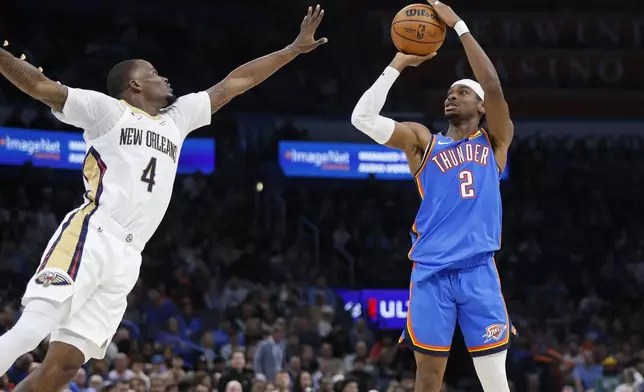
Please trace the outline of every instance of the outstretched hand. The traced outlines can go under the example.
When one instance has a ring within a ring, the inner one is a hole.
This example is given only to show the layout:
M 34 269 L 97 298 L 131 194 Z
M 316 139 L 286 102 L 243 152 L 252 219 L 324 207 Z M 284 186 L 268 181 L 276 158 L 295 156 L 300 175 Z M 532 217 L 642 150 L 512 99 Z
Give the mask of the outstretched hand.
M 299 34 L 295 40 L 291 45 L 292 49 L 297 53 L 307 53 L 313 50 L 319 46 L 328 42 L 328 38 L 315 39 L 315 33 L 323 18 L 324 14 L 324 10 L 318 4 L 315 8 L 309 7 L 307 14 L 302 21 Z

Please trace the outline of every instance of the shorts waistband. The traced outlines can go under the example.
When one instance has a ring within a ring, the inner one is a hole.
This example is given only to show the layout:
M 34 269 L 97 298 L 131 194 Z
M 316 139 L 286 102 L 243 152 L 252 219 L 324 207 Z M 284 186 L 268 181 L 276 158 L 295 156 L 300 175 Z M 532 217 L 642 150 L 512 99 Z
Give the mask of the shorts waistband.
M 117 222 L 99 206 L 95 209 L 91 220 L 99 231 L 106 230 L 113 235 L 123 240 L 123 242 L 139 251 L 143 250 L 146 244 L 145 242 L 141 241 L 138 235 L 128 230 Z
M 473 256 L 469 258 L 458 261 L 451 264 L 441 271 L 441 273 L 451 273 L 475 267 L 491 262 L 493 257 L 493 253 L 485 253 Z

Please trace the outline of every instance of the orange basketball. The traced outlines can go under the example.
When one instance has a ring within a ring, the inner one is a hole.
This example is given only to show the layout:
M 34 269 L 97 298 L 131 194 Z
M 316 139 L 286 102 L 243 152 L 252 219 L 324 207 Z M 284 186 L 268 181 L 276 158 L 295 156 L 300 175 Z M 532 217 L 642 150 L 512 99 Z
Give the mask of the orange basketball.
M 444 41 L 446 36 L 446 26 L 444 22 L 440 20 L 433 8 L 426 4 L 412 4 L 399 11 L 394 18 L 391 27 L 391 37 L 394 44 L 399 51 L 408 54 L 424 56 L 435 52 L 440 48 Z

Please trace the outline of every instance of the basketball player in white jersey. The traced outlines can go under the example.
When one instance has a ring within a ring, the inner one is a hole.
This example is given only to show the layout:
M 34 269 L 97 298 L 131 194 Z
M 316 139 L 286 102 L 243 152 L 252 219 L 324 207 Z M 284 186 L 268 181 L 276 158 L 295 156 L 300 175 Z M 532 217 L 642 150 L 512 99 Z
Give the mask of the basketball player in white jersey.
M 32 66 L 0 48 L 0 73 L 24 92 L 50 106 L 58 119 L 83 129 L 88 148 L 83 168 L 85 187 L 84 203 L 67 215 L 49 242 L 36 273 L 29 282 L 23 299 L 24 311 L 15 326 L 0 338 L 0 375 L 5 373 L 18 357 L 36 348 L 43 339 L 50 335 L 50 346 L 42 366 L 16 387 L 14 391 L 59 391 L 90 358 L 102 358 L 126 310 L 126 297 L 138 279 L 142 250 L 159 225 L 169 204 L 182 143 L 190 132 L 210 123 L 212 114 L 236 96 L 257 85 L 302 53 L 306 53 L 327 42 L 326 38 L 316 40 L 313 36 L 325 13 L 318 7 L 308 10 L 295 41 L 284 49 L 242 65 L 209 90 L 176 98 L 167 79 L 160 76 L 152 65 L 142 60 L 130 60 L 117 64 L 108 75 L 107 85 L 109 96 L 98 92 L 70 88 L 51 81 Z

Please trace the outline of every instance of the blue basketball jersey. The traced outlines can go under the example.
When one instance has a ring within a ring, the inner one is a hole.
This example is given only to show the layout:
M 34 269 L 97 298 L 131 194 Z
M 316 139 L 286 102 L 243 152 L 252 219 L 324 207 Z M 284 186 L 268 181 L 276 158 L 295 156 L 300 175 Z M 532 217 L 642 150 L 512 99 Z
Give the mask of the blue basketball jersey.
M 502 173 L 496 162 L 489 138 L 485 130 L 481 128 L 467 138 L 457 141 L 439 134 L 433 136 L 427 149 L 420 168 L 414 177 L 422 201 L 411 231 L 412 246 L 408 256 L 415 263 L 425 277 L 445 269 L 459 267 L 459 262 L 469 260 L 478 255 L 486 255 L 499 249 L 501 237 L 502 209 L 500 191 L 500 178 Z

